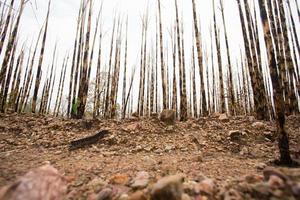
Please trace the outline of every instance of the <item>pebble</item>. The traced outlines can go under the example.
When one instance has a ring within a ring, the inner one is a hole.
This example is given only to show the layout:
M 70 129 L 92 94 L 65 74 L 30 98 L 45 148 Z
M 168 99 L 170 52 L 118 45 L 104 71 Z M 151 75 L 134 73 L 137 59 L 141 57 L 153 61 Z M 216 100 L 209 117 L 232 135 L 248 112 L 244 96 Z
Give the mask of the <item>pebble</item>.
M 230 120 L 227 115 L 227 114 L 224 113 L 219 116 L 219 120 L 223 122 L 229 122 Z
M 131 185 L 132 188 L 135 189 L 142 189 L 146 187 L 147 187 L 147 184 L 148 186 L 150 176 L 148 172 L 142 171 L 140 172 L 138 172 L 136 177 L 134 179 L 132 184 Z
M 256 166 L 256 169 L 261 170 L 263 170 L 268 166 L 264 163 L 260 163 L 256 164 L 255 168 Z
M 262 122 L 255 122 L 252 124 L 252 128 L 253 127 L 256 129 L 263 129 L 267 126 Z
M 171 176 L 168 176 L 161 179 L 156 183 L 154 185 L 151 192 L 151 200 L 181 200 L 183 192 L 183 183 L 184 179 L 183 175 L 175 175 Z
M 138 191 L 129 196 L 128 200 L 147 200 L 147 199 L 145 195 L 142 191 Z
M 200 193 L 202 194 L 213 195 L 213 194 L 215 190 L 215 185 L 213 180 L 211 179 L 206 179 L 202 181 L 197 185 L 196 184 L 195 191 L 198 195 Z
M 128 183 L 129 179 L 128 175 L 124 174 L 119 174 L 112 176 L 109 181 L 110 184 L 122 185 L 126 185 Z
M 98 195 L 97 195 L 95 199 L 98 200 L 111 200 L 113 195 L 113 192 L 111 188 L 106 188 L 102 190 L 101 191 Z
M 228 135 L 231 141 L 240 141 L 243 135 L 243 134 L 244 133 L 239 130 L 231 130 L 233 131 L 229 131 Z

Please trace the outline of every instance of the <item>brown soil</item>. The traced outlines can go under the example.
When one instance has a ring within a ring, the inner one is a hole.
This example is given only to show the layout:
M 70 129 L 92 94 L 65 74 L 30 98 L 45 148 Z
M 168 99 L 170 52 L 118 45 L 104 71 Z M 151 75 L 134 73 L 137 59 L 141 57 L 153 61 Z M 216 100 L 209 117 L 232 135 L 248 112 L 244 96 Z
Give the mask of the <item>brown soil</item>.
M 218 186 L 224 185 L 230 181 L 243 177 L 249 174 L 261 174 L 261 169 L 263 165 L 278 156 L 277 144 L 274 139 L 276 130 L 275 124 L 271 122 L 263 122 L 259 125 L 252 125 L 257 121 L 252 117 L 241 116 L 222 121 L 217 116 L 213 117 L 190 120 L 184 123 L 178 122 L 173 126 L 168 126 L 155 119 L 129 119 L 121 121 L 113 120 L 70 120 L 48 117 L 26 115 L 2 114 L 0 118 L 0 187 L 11 182 L 31 169 L 49 162 L 68 178 L 68 198 L 76 197 L 84 199 L 96 191 L 88 184 L 97 179 L 103 180 L 103 182 L 111 180 L 113 176 L 120 174 L 130 179 L 134 178 L 139 171 L 148 171 L 153 182 L 164 175 L 183 173 L 189 180 L 194 180 L 202 174 L 215 180 Z M 300 116 L 290 116 L 287 121 L 287 129 L 290 135 L 290 146 L 294 158 L 298 159 L 300 147 Z M 110 134 L 96 144 L 70 151 L 68 146 L 71 141 L 92 135 L 103 129 L 109 130 Z M 229 132 L 236 130 L 241 134 L 236 138 L 229 138 Z

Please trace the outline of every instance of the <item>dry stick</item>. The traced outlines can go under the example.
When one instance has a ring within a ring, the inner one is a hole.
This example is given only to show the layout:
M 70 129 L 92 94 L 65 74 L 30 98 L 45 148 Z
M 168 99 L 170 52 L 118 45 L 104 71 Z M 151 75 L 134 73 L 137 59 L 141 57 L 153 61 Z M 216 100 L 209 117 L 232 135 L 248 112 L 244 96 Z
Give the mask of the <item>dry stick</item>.
M 13 44 L 15 43 L 18 30 L 21 17 L 22 13 L 23 13 L 24 5 L 24 0 L 21 1 L 21 2 L 19 15 L 18 15 L 15 26 L 14 27 L 11 35 L 9 38 L 9 39 L 4 57 L 0 73 L 0 86 L 3 86 L 0 88 L 3 88 L 5 78 L 5 74 L 6 75 L 9 62 L 10 56 L 11 58 L 12 49 L 14 45 Z M 3 106 L 0 110 L 0 112 L 3 112 Z M 0 99 L 1 101 L 1 97 Z M 2 90 L 3 92 L 3 89 Z
M 1 33 L 0 44 L 0 55 L 1 55 L 3 48 L 3 47 L 6 37 L 8 31 L 8 27 L 10 22 L 13 23 L 13 19 L 12 21 L 11 18 L 13 8 L 14 0 L 11 0 L 10 6 L 7 17 L 5 21 L 5 24 L 3 28 L 3 32 L 1 32 L 2 34 Z M 22 7 L 21 5 L 21 9 L 19 14 L 20 16 L 20 12 L 21 14 L 23 8 Z M 22 3 L 23 5 L 23 0 Z
M 220 95 L 221 113 L 227 112 L 226 111 L 225 101 L 224 92 L 224 84 L 223 71 L 221 54 L 220 39 L 220 35 L 218 30 L 217 27 L 216 15 L 215 6 L 214 0 L 213 1 L 213 13 L 214 29 L 215 41 L 217 52 L 218 69 L 219 73 L 219 83 L 220 87 L 219 89 Z
M 220 1 L 223 25 L 225 36 L 225 42 L 227 53 L 227 57 L 229 73 L 228 74 L 229 77 L 228 92 L 230 100 L 228 100 L 229 104 L 229 109 L 232 115 L 236 114 L 235 111 L 235 106 L 234 89 L 234 84 L 232 76 L 233 76 L 233 67 L 231 63 L 229 47 L 227 32 L 226 24 L 225 20 L 224 11 L 224 5 L 223 0 Z
M 114 42 L 115 27 L 116 23 L 116 17 L 114 17 L 114 21 L 112 33 L 111 44 L 109 60 L 109 66 L 107 82 L 106 89 L 105 105 L 104 112 L 104 117 L 106 117 L 106 119 L 109 115 L 109 109 L 110 103 L 109 105 L 110 89 L 110 83 L 112 63 L 112 58 Z
M 46 19 L 46 23 L 43 37 L 41 51 L 40 53 L 38 66 L 37 71 L 35 84 L 33 97 L 32 104 L 32 113 L 35 113 L 36 111 L 36 103 L 39 89 L 41 80 L 41 73 L 43 61 L 44 55 L 45 45 L 47 37 L 47 33 L 48 27 L 49 16 L 50 10 L 51 0 L 49 0 L 48 7 L 47 15 Z
M 201 101 L 202 99 L 201 107 L 202 113 L 205 117 L 206 116 L 208 111 L 206 103 L 206 98 L 204 84 L 203 66 L 202 59 L 201 43 L 201 39 L 200 32 L 198 26 L 198 22 L 197 17 L 195 0 L 192 0 L 193 8 L 193 15 L 194 25 L 194 29 L 196 40 L 197 54 L 199 69 L 201 85 Z
M 123 82 L 122 99 L 122 108 L 124 111 L 125 106 L 126 96 L 126 89 L 127 67 L 127 61 L 128 53 L 127 55 L 128 47 L 128 17 L 127 15 L 126 26 L 126 35 L 125 48 L 124 65 L 123 78 Z M 126 113 L 122 112 L 122 119 L 124 119 Z
M 161 66 L 161 70 L 162 88 L 162 93 L 163 105 L 163 109 L 167 109 L 168 102 L 167 93 L 166 83 L 165 72 L 164 54 L 163 51 L 164 47 L 163 42 L 163 37 L 162 22 L 161 9 L 161 5 L 160 0 L 156 0 L 158 1 L 158 5 L 159 23 L 159 29 L 160 47 L 160 52 Z
M 267 9 L 264 0 L 259 0 L 260 12 L 261 18 L 263 25 L 264 37 L 266 44 L 267 52 L 268 54 L 269 66 L 271 74 L 274 96 L 275 96 L 274 100 L 275 104 L 276 117 L 278 136 L 278 144 L 280 155 L 279 164 L 290 165 L 295 164 L 291 158 L 289 148 L 289 139 L 284 127 L 285 123 L 285 106 L 283 96 L 282 97 L 283 91 L 282 85 L 280 82 L 282 79 L 281 72 L 277 73 L 277 67 L 275 55 L 275 51 L 274 47 L 272 43 L 272 39 L 271 32 L 268 20 Z M 279 35 L 275 35 L 275 37 L 280 37 Z

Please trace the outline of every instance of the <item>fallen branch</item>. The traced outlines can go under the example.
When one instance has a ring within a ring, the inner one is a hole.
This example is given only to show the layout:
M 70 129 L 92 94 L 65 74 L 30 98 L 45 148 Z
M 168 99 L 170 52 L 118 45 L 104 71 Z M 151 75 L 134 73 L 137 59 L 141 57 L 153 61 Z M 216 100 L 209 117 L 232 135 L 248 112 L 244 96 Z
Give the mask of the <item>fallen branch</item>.
M 76 149 L 85 147 L 85 146 L 97 143 L 97 142 L 105 137 L 110 132 L 107 130 L 103 130 L 97 133 L 97 134 L 80 139 L 73 141 L 70 142 L 69 150 L 74 150 Z

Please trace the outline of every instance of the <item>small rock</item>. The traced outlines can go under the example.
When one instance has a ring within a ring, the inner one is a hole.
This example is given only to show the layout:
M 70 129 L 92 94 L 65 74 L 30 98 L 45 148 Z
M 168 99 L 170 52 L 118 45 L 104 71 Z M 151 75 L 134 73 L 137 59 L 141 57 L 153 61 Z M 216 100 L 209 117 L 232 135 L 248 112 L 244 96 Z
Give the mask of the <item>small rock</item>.
M 150 177 L 148 172 L 142 171 L 140 172 L 138 172 L 136 177 L 134 179 L 132 184 L 131 185 L 132 188 L 135 189 L 142 189 L 146 187 L 147 187 L 148 183 L 149 183 L 149 179 Z
M 231 189 L 227 191 L 224 193 L 224 200 L 243 200 L 243 199 L 239 193 L 239 192 L 233 189 Z
M 185 193 L 192 195 L 194 195 L 195 191 L 195 188 L 198 183 L 194 181 L 187 181 L 183 183 L 183 189 Z
M 268 184 L 271 186 L 269 187 L 276 188 L 280 188 L 284 187 L 284 181 L 280 178 L 278 176 L 272 175 L 269 177 Z
M 248 176 L 244 176 L 246 177 L 244 178 L 247 183 L 252 184 L 256 183 L 261 182 L 263 181 L 263 177 L 260 175 L 246 175 Z
M 171 176 L 165 177 L 161 179 L 155 184 L 154 185 L 151 192 L 151 200 L 181 200 L 183 191 L 183 185 L 184 177 L 181 175 L 173 175 L 175 176 Z
M 248 120 L 251 122 L 254 122 L 255 121 L 255 117 L 253 116 L 248 116 Z
M 171 145 L 166 145 L 165 148 L 166 153 L 167 152 L 171 151 L 174 147 Z
M 191 200 L 191 197 L 188 195 L 184 193 L 184 195 L 183 193 L 181 199 L 184 200 Z
M 106 188 L 102 190 L 101 191 L 98 195 L 97 193 L 96 200 L 111 200 L 113 196 L 113 192 L 111 188 Z
M 294 184 L 291 186 L 291 188 L 292 192 L 294 196 L 299 197 L 300 197 L 300 184 L 298 183 Z
M 209 195 L 213 195 L 213 194 L 215 190 L 215 185 L 213 180 L 211 179 L 206 179 L 202 181 L 195 187 L 195 188 L 196 193 L 200 194 L 198 193 Z
M 267 126 L 262 122 L 254 122 L 252 125 L 253 128 L 258 129 L 263 129 Z
M 128 200 L 129 198 L 128 194 L 123 194 L 117 199 L 120 200 Z
M 271 141 L 274 141 L 275 137 L 274 139 L 274 134 L 271 132 L 264 132 L 263 134 L 265 138 Z
M 253 188 L 254 191 L 260 195 L 257 196 L 263 197 L 261 196 L 266 197 L 269 195 L 269 194 L 271 190 L 268 184 L 269 183 L 258 183 L 254 185 Z
M 170 110 L 166 109 L 162 111 L 160 115 L 160 120 L 165 123 L 168 124 L 174 124 L 176 119 L 176 114 L 174 110 Z
M 249 154 L 249 152 L 248 148 L 244 146 L 241 150 L 240 153 L 240 155 L 245 155 Z
M 268 181 L 272 175 L 275 176 L 279 177 L 280 178 L 284 181 L 288 181 L 289 179 L 289 177 L 284 174 L 280 171 L 276 169 L 271 167 L 267 167 L 264 171 L 263 174 L 266 181 Z
M 110 178 L 109 183 L 111 184 L 122 185 L 126 185 L 128 183 L 129 179 L 129 177 L 125 174 L 117 174 Z
M 127 131 L 131 132 L 132 131 L 136 131 L 140 129 L 140 127 L 139 123 L 134 123 L 127 125 L 124 129 Z
M 100 188 L 104 188 L 102 187 L 108 183 L 104 182 L 101 178 L 95 178 L 87 184 L 88 187 L 92 189 L 93 189 L 93 191 L 97 193 L 98 192 L 102 189 Z
M 174 127 L 172 126 L 168 126 L 164 129 L 168 132 L 170 132 L 174 131 Z
M 138 191 L 136 192 L 131 195 L 130 196 L 128 199 L 129 200 L 147 200 L 146 196 L 145 195 L 142 191 Z
M 259 163 L 257 164 L 256 165 L 256 169 L 261 170 L 263 170 L 268 166 L 264 163 Z
M 241 131 L 237 130 L 232 130 L 234 131 L 229 131 L 229 134 L 228 135 L 231 141 L 240 141 L 243 135 L 243 133 Z
M 219 120 L 223 122 L 229 122 L 230 120 L 227 115 L 227 114 L 224 113 L 219 116 Z
M 38 200 L 47 198 L 48 199 L 63 199 L 66 193 L 67 187 L 66 183 L 62 175 L 55 168 L 50 165 L 45 165 L 30 171 L 23 176 L 19 178 L 13 183 L 1 189 L 0 194 L 0 199 L 11 200 L 27 199 L 34 200 Z

